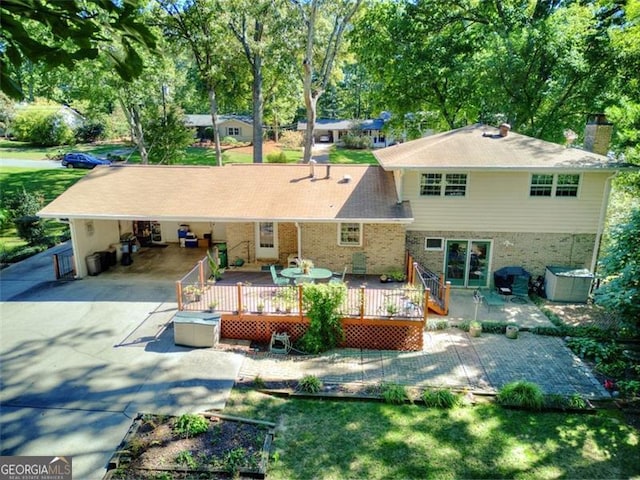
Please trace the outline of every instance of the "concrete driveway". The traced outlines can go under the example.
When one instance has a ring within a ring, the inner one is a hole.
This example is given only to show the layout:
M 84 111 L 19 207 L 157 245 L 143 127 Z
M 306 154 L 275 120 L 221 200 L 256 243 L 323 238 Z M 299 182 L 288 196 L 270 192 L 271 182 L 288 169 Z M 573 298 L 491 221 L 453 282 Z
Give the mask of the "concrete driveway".
M 54 282 L 50 251 L 0 271 L 0 425 L 1 455 L 45 455 L 72 456 L 74 478 L 99 479 L 104 475 L 106 464 L 138 412 L 177 414 L 223 408 L 242 362 L 242 355 L 208 349 L 193 349 L 174 346 L 170 321 L 176 309 L 174 279 L 137 281 L 103 276 L 64 282 Z

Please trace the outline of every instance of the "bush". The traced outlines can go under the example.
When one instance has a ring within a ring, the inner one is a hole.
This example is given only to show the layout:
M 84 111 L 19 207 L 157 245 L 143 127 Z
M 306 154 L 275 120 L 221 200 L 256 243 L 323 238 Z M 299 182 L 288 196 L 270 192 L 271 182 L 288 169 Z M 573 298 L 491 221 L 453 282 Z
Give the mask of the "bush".
M 504 385 L 500 390 L 496 398 L 497 402 L 503 405 L 512 406 L 533 410 L 540 410 L 544 405 L 544 396 L 539 386 L 535 383 L 524 381 L 515 381 Z
M 308 393 L 318 393 L 322 388 L 322 384 L 321 380 L 317 377 L 313 375 L 305 375 L 298 383 L 298 390 Z
M 177 434 L 188 437 L 204 433 L 209 429 L 209 421 L 204 417 L 200 415 L 187 413 L 180 416 L 176 423 L 174 430 Z
M 339 139 L 341 143 L 345 148 L 356 149 L 370 149 L 373 145 L 371 137 L 365 136 L 355 135 L 351 133 L 348 134 L 344 135 Z
M 619 389 L 621 396 L 628 398 L 636 397 L 640 396 L 640 381 L 634 380 L 630 380 L 626 381 L 620 381 L 616 383 Z
M 304 134 L 299 131 L 284 131 L 279 138 L 279 142 L 284 148 L 291 149 L 301 148 L 304 144 Z
M 387 383 L 382 385 L 382 397 L 386 403 L 395 404 L 401 404 L 405 403 L 409 398 L 405 386 L 393 383 Z
M 452 408 L 460 403 L 460 396 L 447 389 L 441 390 L 425 390 L 422 394 L 422 399 L 427 407 L 431 407 L 448 409 Z
M 98 121 L 90 121 L 79 127 L 75 131 L 75 137 L 78 142 L 85 143 L 94 142 L 99 140 L 103 140 L 106 136 L 106 128 L 104 124 Z
M 230 136 L 226 136 L 221 140 L 221 144 L 232 145 L 236 145 L 239 143 L 237 139 L 234 137 Z
M 12 125 L 12 130 L 17 140 L 23 141 L 42 146 L 52 146 L 68 144 L 74 142 L 74 134 L 72 130 L 60 114 L 29 111 L 30 112 L 24 112 L 16 117 Z
M 582 358 L 594 360 L 598 363 L 609 363 L 614 361 L 621 355 L 622 351 L 614 342 L 604 344 L 592 338 L 586 337 L 581 338 L 570 338 L 567 342 L 567 346 L 575 353 Z
M 303 300 L 310 322 L 309 327 L 300 341 L 300 350 L 311 353 L 320 353 L 337 347 L 344 338 L 344 333 L 341 323 L 340 309 L 346 298 L 347 292 L 346 284 L 338 283 L 330 283 L 328 284 L 307 284 L 303 290 Z
M 288 161 L 287 157 L 285 153 L 281 151 L 277 152 L 274 152 L 267 154 L 266 158 L 268 163 L 287 163 Z
M 46 243 L 46 229 L 42 220 L 36 216 L 25 216 L 14 219 L 18 236 L 24 240 L 30 245 L 40 245 Z

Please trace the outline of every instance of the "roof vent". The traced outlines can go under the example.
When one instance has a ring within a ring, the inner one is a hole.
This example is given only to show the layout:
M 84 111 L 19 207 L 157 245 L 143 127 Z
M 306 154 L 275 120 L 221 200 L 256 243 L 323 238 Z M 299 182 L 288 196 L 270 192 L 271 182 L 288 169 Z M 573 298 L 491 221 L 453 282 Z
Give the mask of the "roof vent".
M 316 163 L 318 163 L 314 160 L 312 158 L 309 162 L 310 172 L 309 171 L 309 176 L 312 178 L 314 178 L 314 168 Z
M 499 127 L 499 133 L 501 137 L 506 137 L 508 134 L 511 128 L 511 125 L 507 123 L 502 123 Z
M 325 178 L 330 178 L 330 166 L 328 163 L 326 166 L 326 174 Z
M 345 183 L 349 183 L 351 180 L 351 175 L 345 174 L 343 177 L 342 182 Z

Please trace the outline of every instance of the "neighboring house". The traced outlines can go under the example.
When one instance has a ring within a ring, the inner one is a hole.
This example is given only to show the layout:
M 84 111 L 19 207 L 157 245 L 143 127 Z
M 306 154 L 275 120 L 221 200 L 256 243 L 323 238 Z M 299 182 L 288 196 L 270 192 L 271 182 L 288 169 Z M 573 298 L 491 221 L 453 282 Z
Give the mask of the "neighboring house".
M 228 137 L 232 137 L 239 141 L 246 142 L 252 141 L 253 135 L 253 122 L 251 117 L 232 115 L 218 115 L 218 131 L 221 139 Z M 190 115 L 185 115 L 185 124 L 189 127 L 195 127 L 197 132 L 197 138 L 206 138 L 205 130 L 212 127 L 212 120 L 210 114 L 195 114 Z
M 290 255 L 312 259 L 316 265 L 338 271 L 351 264 L 353 252 L 365 252 L 369 273 L 380 273 L 405 264 L 405 228 L 413 219 L 407 202 L 397 203 L 393 174 L 377 166 L 355 165 L 334 165 L 322 167 L 312 165 L 250 164 L 213 167 L 123 165 L 104 168 L 97 167 L 38 213 L 43 218 L 65 218 L 70 226 L 77 276 L 87 275 L 86 257 L 98 251 L 104 251 L 119 243 L 121 237 L 133 232 L 140 221 L 150 221 L 157 241 L 179 243 L 178 231 L 185 223 L 201 240 L 209 233 L 213 240 L 226 242 L 228 259 L 239 257 L 250 263 L 275 263 L 286 265 Z
M 30 114 L 42 113 L 47 114 L 58 114 L 69 127 L 74 130 L 82 126 L 86 119 L 77 111 L 69 106 L 48 102 L 28 103 L 24 102 L 16 105 L 15 108 L 15 114 L 18 115 L 24 112 L 28 112 Z M 0 135 L 11 136 L 11 129 L 9 125 L 6 131 L 0 130 Z
M 604 224 L 612 178 L 619 170 L 629 167 L 613 161 L 606 156 L 575 148 L 570 148 L 511 132 L 506 124 L 499 130 L 481 125 L 474 125 L 408 142 L 373 152 L 383 169 L 394 174 L 399 202 L 410 202 L 415 219 L 407 231 L 407 247 L 413 258 L 430 270 L 443 273 L 452 285 L 471 287 L 490 285 L 492 272 L 504 266 L 522 266 L 533 275 L 544 275 L 546 266 L 577 266 L 594 270 Z M 585 144 L 599 144 L 605 154 L 612 127 L 604 122 L 589 124 Z
M 257 164 L 208 167 L 123 165 L 97 168 L 40 211 L 39 216 L 69 220 L 78 276 L 86 275 L 85 257 L 119 242 L 122 235 L 133 230 L 138 221 L 151 221 L 159 241 L 177 243 L 179 226 L 186 224 L 200 239 L 209 233 L 214 241 L 226 241 L 230 261 L 239 256 L 249 263 L 286 263 L 291 254 L 312 259 L 318 265 L 338 271 L 351 262 L 353 252 L 366 253 L 369 273 L 376 274 L 404 265 L 406 250 L 423 266 L 443 276 L 457 287 L 490 286 L 493 272 L 505 266 L 521 266 L 534 275 L 543 275 L 547 265 L 576 266 L 594 269 L 603 230 L 612 178 L 619 170 L 632 167 L 611 161 L 608 157 L 575 148 L 568 148 L 508 131 L 479 125 L 474 125 L 375 151 L 380 166 L 352 165 L 301 165 Z M 584 142 L 602 147 L 612 126 L 598 123 L 588 126 L 595 133 Z
M 385 121 L 382 117 L 377 119 L 357 120 L 344 120 L 322 119 L 316 120 L 314 131 L 314 141 L 317 143 L 338 143 L 341 137 L 349 133 L 355 133 L 370 137 L 374 148 L 380 148 L 388 146 L 393 140 L 387 137 L 383 130 Z M 297 125 L 297 131 L 305 131 L 307 125 L 306 121 L 300 121 Z

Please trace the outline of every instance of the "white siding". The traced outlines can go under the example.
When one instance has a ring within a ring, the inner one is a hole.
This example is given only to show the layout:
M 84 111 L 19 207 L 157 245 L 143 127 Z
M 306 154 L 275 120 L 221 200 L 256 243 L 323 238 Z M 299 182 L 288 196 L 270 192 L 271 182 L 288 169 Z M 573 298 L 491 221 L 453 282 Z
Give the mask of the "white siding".
M 529 197 L 530 172 L 455 172 L 468 174 L 466 197 L 419 196 L 421 172 L 409 170 L 403 177 L 403 199 L 410 201 L 415 221 L 411 226 L 411 230 L 452 231 L 531 232 L 566 233 L 596 233 L 598 223 L 606 179 L 611 173 L 589 172 L 581 174 L 580 186 L 577 198 Z

